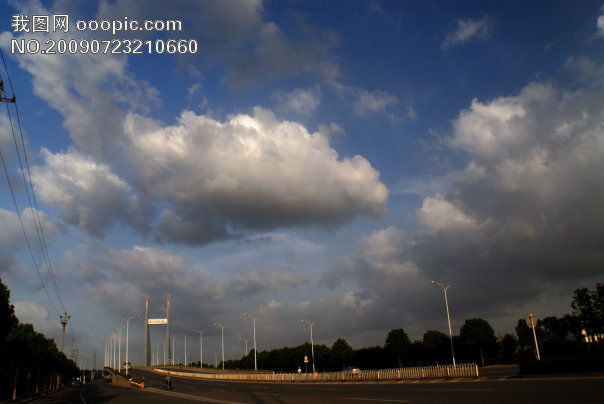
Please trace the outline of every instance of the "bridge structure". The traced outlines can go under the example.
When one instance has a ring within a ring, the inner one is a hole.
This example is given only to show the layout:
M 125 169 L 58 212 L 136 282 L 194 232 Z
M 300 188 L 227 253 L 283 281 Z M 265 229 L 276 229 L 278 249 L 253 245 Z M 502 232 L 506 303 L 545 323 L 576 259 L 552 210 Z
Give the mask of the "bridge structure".
M 171 344 L 170 343 L 170 293 L 167 294 L 166 313 L 166 318 L 155 318 L 153 319 L 149 318 L 149 294 L 146 294 L 145 307 L 145 342 L 144 346 L 145 352 L 144 356 L 145 358 L 145 366 L 151 366 L 152 364 L 151 358 L 152 358 L 151 350 L 150 331 L 150 325 L 166 325 L 166 334 L 167 356 L 168 364 L 173 364 Z

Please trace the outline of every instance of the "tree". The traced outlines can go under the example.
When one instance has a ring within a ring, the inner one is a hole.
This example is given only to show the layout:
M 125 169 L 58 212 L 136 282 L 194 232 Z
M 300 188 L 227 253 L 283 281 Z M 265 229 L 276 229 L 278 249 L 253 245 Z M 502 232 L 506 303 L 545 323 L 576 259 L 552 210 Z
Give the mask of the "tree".
M 500 339 L 499 344 L 500 347 L 499 356 L 500 361 L 504 363 L 509 363 L 513 361 L 515 355 L 518 344 L 517 339 L 511 334 L 507 333 Z
M 431 361 L 445 361 L 450 358 L 450 345 L 449 336 L 444 333 L 440 331 L 434 330 L 429 330 L 424 333 L 423 338 L 423 343 L 426 350 L 427 355 Z
M 492 354 L 496 348 L 496 337 L 493 329 L 486 320 L 479 318 L 474 318 L 466 320 L 460 330 L 460 337 L 464 344 L 469 348 L 471 352 L 479 353 L 482 366 L 485 366 L 485 354 L 488 356 Z
M 402 328 L 390 330 L 388 334 L 385 343 L 385 350 L 398 359 L 398 366 L 402 368 L 401 358 L 407 354 L 409 350 L 411 343 L 405 331 Z
M 18 320 L 14 313 L 14 305 L 10 305 L 10 292 L 0 279 L 0 345 L 2 345 L 5 339 L 9 333 L 11 329 L 18 324 Z
M 339 338 L 333 343 L 331 350 L 331 355 L 335 363 L 336 362 L 342 362 L 342 369 L 346 368 L 345 367 L 345 362 L 349 360 L 354 356 L 354 352 L 353 348 L 349 345 L 345 339 Z
M 587 288 L 583 287 L 575 290 L 571 302 L 571 306 L 573 310 L 573 315 L 577 316 L 579 320 L 581 328 L 586 331 L 587 335 L 595 335 L 604 332 L 604 284 L 598 283 L 592 292 Z

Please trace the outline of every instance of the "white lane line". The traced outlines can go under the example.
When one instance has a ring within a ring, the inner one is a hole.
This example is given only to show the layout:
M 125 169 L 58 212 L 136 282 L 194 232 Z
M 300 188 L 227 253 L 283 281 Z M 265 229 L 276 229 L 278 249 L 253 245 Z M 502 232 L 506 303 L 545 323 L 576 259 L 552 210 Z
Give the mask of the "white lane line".
M 481 388 L 417 388 L 411 390 L 418 391 L 492 391 L 495 389 Z
M 87 404 L 83 396 L 84 388 L 85 390 L 86 385 L 84 385 L 80 391 L 80 397 L 82 404 Z
M 350 397 L 338 397 L 339 400 L 349 400 L 364 401 L 385 402 L 397 402 L 406 403 L 409 401 L 408 400 L 388 399 L 380 399 L 370 398 Z
M 159 389 L 153 388 L 146 388 L 142 391 L 146 391 L 165 395 L 175 397 L 185 398 L 194 400 L 199 401 L 214 403 L 221 404 L 247 404 L 245 403 L 222 400 L 217 399 L 213 399 L 201 396 L 165 391 Z

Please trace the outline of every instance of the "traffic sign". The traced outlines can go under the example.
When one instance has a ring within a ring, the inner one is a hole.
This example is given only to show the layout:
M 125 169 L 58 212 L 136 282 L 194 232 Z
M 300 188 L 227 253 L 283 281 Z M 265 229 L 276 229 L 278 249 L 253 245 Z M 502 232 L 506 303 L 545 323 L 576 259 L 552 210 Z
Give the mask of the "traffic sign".
M 304 363 L 308 363 L 309 361 L 308 360 L 308 356 L 304 356 Z

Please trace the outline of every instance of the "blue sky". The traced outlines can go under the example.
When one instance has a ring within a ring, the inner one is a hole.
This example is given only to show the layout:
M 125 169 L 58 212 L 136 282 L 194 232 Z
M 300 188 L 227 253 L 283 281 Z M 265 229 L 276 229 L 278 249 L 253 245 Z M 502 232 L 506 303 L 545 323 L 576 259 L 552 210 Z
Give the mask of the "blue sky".
M 571 291 L 601 281 L 604 187 L 599 177 L 604 167 L 603 87 L 604 2 L 572 2 L 228 1 L 123 2 L 3 2 L 4 25 L 0 41 L 17 98 L 35 192 L 61 302 L 38 249 L 30 256 L 4 173 L 0 188 L 0 276 L 10 289 L 19 319 L 58 339 L 58 316 L 66 309 L 72 317 L 70 332 L 84 360 L 102 357 L 105 341 L 131 314 L 143 312 L 145 292 L 151 294 L 152 317 L 162 317 L 166 293 L 172 293 L 173 334 L 203 328 L 208 357 L 219 349 L 219 331 L 212 323 L 225 323 L 225 357 L 240 357 L 241 337 L 250 338 L 251 323 L 242 313 L 257 313 L 258 350 L 298 344 L 309 338 L 300 318 L 315 322 L 314 341 L 330 345 L 341 336 L 356 348 L 383 343 L 389 329 L 402 327 L 415 339 L 429 329 L 447 330 L 442 291 L 427 282 L 434 279 L 448 284 L 454 330 L 470 317 L 485 317 L 500 335 L 512 331 L 516 321 L 530 311 L 538 317 L 568 313 Z M 12 40 L 163 40 L 196 39 L 198 52 L 184 55 L 10 54 Z M 0 114 L 0 145 L 29 237 L 35 235 L 7 113 Z M 76 20 L 123 20 L 181 20 L 181 33 L 77 31 Z M 69 14 L 72 27 L 68 33 L 13 32 L 10 19 L 15 15 Z M 131 323 L 133 362 L 142 361 L 142 321 Z M 153 330 L 154 344 L 163 344 L 163 330 Z M 34 267 L 35 259 L 49 294 L 49 300 Z M 13 95 L 4 70 L 6 96 Z M 190 344 L 189 357 L 197 357 L 196 345 Z

